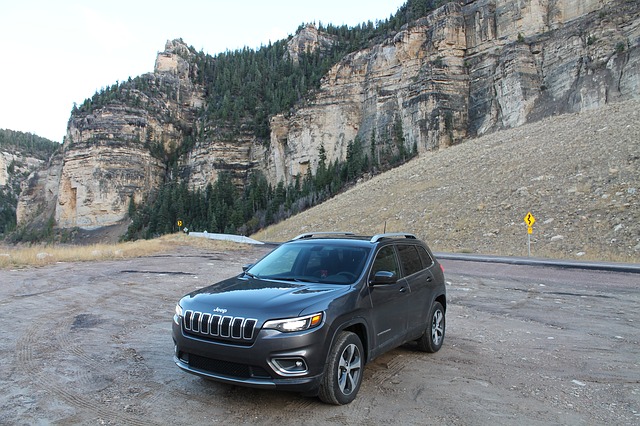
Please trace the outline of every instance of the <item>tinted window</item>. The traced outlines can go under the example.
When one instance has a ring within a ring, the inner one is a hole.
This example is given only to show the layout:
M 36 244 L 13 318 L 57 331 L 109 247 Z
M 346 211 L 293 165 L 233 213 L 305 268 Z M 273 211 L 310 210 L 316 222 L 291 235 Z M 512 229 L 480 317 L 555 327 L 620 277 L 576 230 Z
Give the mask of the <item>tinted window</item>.
M 303 267 L 303 274 L 308 275 L 317 276 L 321 278 L 326 278 L 333 275 L 345 274 L 349 277 L 354 278 L 358 277 L 361 273 L 369 250 L 362 248 L 342 247 L 317 245 L 308 250 L 306 263 Z
M 362 272 L 370 249 L 357 247 L 320 244 L 284 244 L 275 250 L 248 270 L 250 273 L 260 278 L 269 279 L 282 279 L 309 282 L 321 282 L 347 284 L 355 282 Z
M 385 271 L 394 272 L 399 277 L 399 269 L 397 261 L 394 250 L 392 246 L 388 246 L 382 248 L 377 254 L 373 264 L 371 275 L 372 276 L 379 271 Z
M 398 245 L 398 249 L 405 276 L 411 275 L 423 269 L 421 260 L 415 245 Z
M 425 249 L 425 248 L 420 246 L 418 249 L 423 266 L 424 269 L 431 267 L 434 263 L 433 259 Z
M 257 276 L 265 277 L 292 273 L 295 263 L 304 247 L 299 246 L 289 245 L 282 245 L 275 250 L 259 262 L 250 268 L 251 273 Z

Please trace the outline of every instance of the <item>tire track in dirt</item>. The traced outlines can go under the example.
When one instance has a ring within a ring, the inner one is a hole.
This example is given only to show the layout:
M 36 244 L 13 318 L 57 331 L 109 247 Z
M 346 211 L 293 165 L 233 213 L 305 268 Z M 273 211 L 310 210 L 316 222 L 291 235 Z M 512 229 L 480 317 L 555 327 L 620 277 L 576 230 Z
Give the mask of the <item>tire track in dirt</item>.
M 141 425 L 139 426 L 154 424 L 148 417 L 141 421 L 138 416 L 124 414 L 113 408 L 91 398 L 88 393 L 80 394 L 75 391 L 83 392 L 87 389 L 86 384 L 91 385 L 93 377 L 88 371 L 100 371 L 100 364 L 80 350 L 74 349 L 67 351 L 59 342 L 70 342 L 70 348 L 78 347 L 72 341 L 63 339 L 57 340 L 56 336 L 63 336 L 71 323 L 67 321 L 54 325 L 58 328 L 44 329 L 38 324 L 33 324 L 26 328 L 23 335 L 16 341 L 15 361 L 18 369 L 22 370 L 29 378 L 31 386 L 37 386 L 55 395 L 76 409 L 89 412 L 94 416 L 120 424 Z M 65 371 L 65 384 L 55 379 L 60 376 L 47 371 L 48 364 L 47 356 L 53 352 L 58 359 L 65 353 L 73 355 L 72 361 L 80 361 L 80 371 Z M 34 353 L 39 355 L 35 358 Z M 72 377 L 67 376 L 72 373 Z M 53 335 L 54 339 L 49 338 Z
M 375 366 L 374 371 L 369 380 L 371 382 L 378 388 L 383 386 L 399 374 L 406 366 L 406 362 L 405 357 L 401 354 L 396 354 L 392 353 L 388 353 L 375 361 L 371 365 Z M 386 361 L 387 357 L 391 357 L 391 360 Z

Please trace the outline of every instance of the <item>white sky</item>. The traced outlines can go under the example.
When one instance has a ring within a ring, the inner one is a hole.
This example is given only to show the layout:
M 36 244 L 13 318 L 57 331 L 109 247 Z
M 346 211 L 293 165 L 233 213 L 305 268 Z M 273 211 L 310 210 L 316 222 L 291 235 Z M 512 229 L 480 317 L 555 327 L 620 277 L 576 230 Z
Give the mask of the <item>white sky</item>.
M 167 40 L 181 38 L 187 44 L 212 55 L 246 46 L 254 49 L 294 34 L 300 24 L 311 22 L 354 26 L 362 22 L 388 19 L 407 0 L 326 0 L 316 1 L 294 0 L 237 0 L 233 1 L 203 0 L 168 1 L 164 0 L 5 0 L 0 8 L 0 128 L 30 132 L 62 143 L 73 102 L 80 104 L 101 88 L 152 71 L 157 53 L 163 50 Z

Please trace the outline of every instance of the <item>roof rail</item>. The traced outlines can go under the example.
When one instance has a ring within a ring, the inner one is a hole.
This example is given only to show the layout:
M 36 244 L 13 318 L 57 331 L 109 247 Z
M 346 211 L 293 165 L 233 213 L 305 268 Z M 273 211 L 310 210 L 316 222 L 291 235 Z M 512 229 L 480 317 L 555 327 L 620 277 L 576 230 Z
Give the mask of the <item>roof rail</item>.
M 384 238 L 391 238 L 398 237 L 410 239 L 418 239 L 415 235 L 407 233 L 382 233 L 384 234 L 379 234 L 375 235 L 371 238 L 370 242 L 373 243 L 377 242 Z
M 350 236 L 355 235 L 354 233 L 350 232 L 311 232 L 307 233 L 304 233 L 299 235 L 291 240 L 295 240 L 311 238 L 315 236 L 326 236 L 330 235 L 343 236 Z

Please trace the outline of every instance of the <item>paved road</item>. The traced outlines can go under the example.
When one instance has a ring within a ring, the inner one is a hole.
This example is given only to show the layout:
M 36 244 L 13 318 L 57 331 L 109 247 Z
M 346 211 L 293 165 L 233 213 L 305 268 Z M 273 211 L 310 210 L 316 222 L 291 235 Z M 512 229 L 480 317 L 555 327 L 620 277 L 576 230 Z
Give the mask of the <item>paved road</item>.
M 183 247 L 170 254 L 130 260 L 93 263 L 63 263 L 37 269 L 0 272 L 0 417 L 0 424 L 191 424 L 214 423 L 237 424 L 339 424 L 376 425 L 384 423 L 403 424 L 640 424 L 640 295 L 638 275 L 631 274 L 444 260 L 448 284 L 447 334 L 442 351 L 428 356 L 407 344 L 369 363 L 358 399 L 348 406 L 332 407 L 299 395 L 242 388 L 209 382 L 183 372 L 173 364 L 170 322 L 176 300 L 187 291 L 238 273 L 242 265 L 258 259 L 270 248 L 256 247 L 243 252 L 226 253 Z

